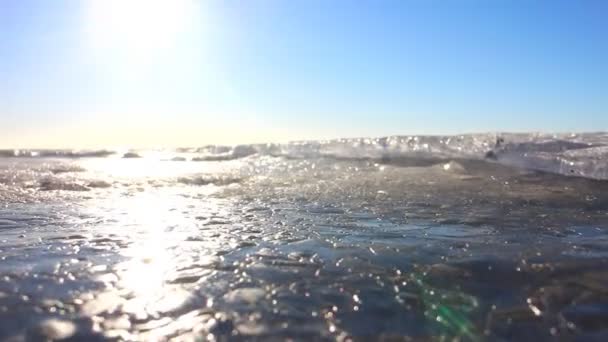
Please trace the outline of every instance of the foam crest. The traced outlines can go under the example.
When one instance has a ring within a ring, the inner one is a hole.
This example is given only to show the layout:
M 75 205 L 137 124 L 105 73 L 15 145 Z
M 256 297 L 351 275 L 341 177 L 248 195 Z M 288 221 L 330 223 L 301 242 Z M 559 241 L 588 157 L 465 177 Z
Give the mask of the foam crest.
M 608 133 L 556 134 L 524 133 L 483 133 L 447 136 L 395 136 L 376 138 L 360 138 L 319 141 L 304 141 L 281 144 L 259 144 L 230 146 L 210 145 L 198 148 L 183 148 L 171 150 L 163 150 L 164 161 L 186 161 L 215 162 L 228 161 L 257 156 L 267 156 L 294 159 L 334 158 L 339 159 L 370 159 L 388 163 L 398 163 L 402 165 L 424 165 L 430 161 L 447 161 L 456 159 L 479 160 L 552 173 L 596 179 L 608 179 Z M 114 151 L 106 150 L 80 151 L 72 150 L 0 150 L 0 158 L 101 158 L 115 155 Z M 158 153 L 137 152 L 126 153 L 124 157 L 160 158 Z

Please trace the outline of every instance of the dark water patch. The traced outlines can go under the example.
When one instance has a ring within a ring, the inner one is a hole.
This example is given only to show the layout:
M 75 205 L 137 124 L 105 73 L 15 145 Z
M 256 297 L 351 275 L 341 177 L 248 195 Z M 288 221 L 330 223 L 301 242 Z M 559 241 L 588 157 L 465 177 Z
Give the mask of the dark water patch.
M 23 226 L 23 225 L 15 221 L 7 219 L 4 219 L 0 218 L 0 229 L 5 229 L 18 228 Z
M 135 152 L 126 152 L 128 153 L 124 153 L 122 157 L 124 159 L 135 159 L 142 158 L 140 157 L 142 156 Z
M 201 156 L 192 158 L 192 161 L 196 162 L 213 161 L 225 161 L 239 159 L 240 157 L 232 155 L 233 154 L 229 154 L 225 155 L 215 155 Z
M 85 169 L 79 166 L 73 165 L 61 165 L 51 169 L 51 172 L 54 174 L 70 173 L 77 172 L 82 172 L 86 171 Z
M 87 187 L 92 188 L 109 188 L 113 185 L 108 182 L 100 180 L 96 181 L 92 181 L 87 184 Z
M 90 189 L 86 186 L 79 183 L 69 182 L 64 181 L 59 179 L 44 179 L 39 182 L 38 188 L 43 191 L 63 190 L 64 191 L 89 191 Z
M 314 214 L 344 214 L 345 212 L 343 209 L 334 207 L 314 207 L 307 209 L 308 212 Z

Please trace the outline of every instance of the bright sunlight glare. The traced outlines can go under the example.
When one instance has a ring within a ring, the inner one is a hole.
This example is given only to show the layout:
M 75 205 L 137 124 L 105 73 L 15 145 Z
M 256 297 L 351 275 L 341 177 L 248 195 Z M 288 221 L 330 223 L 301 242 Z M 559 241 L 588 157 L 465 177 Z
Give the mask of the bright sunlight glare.
M 128 58 L 137 62 L 172 46 L 179 34 L 184 32 L 193 21 L 196 12 L 196 2 L 192 0 L 92 0 L 87 3 L 85 18 L 85 30 L 87 43 L 99 53 L 106 55 L 118 54 L 122 58 Z

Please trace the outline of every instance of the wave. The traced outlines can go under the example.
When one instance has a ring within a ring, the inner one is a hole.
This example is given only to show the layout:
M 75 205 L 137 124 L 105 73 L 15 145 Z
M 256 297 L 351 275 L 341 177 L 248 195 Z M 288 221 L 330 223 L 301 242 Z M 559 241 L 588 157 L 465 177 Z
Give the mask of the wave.
M 255 156 L 267 156 L 294 159 L 323 158 L 348 159 L 368 159 L 408 166 L 420 166 L 431 165 L 439 161 L 447 161 L 460 159 L 475 160 L 564 175 L 603 180 L 608 180 L 608 132 L 565 134 L 521 133 L 489 133 L 446 136 L 395 136 L 376 138 L 360 138 L 319 141 L 304 141 L 281 144 L 257 144 L 232 146 L 210 145 L 198 148 L 183 148 L 163 151 L 172 155 L 164 161 L 186 161 L 217 162 L 234 160 Z M 117 152 L 107 150 L 85 151 L 59 150 L 0 150 L 0 157 L 23 158 L 86 158 L 107 157 Z M 157 154 L 136 154 L 148 159 Z
M 100 158 L 107 157 L 116 153 L 116 152 L 108 150 L 93 150 L 89 151 L 71 150 L 63 150 L 43 149 L 39 150 L 29 149 L 17 149 L 13 150 L 9 149 L 0 150 L 0 158 L 73 158 L 71 159 L 80 158 Z
M 256 145 L 258 153 L 262 154 L 292 158 L 328 157 L 342 159 L 372 159 L 387 163 L 395 163 L 406 166 L 429 165 L 437 161 L 460 159 L 478 160 L 527 169 L 572 176 L 603 180 L 608 180 L 608 132 L 569 134 L 513 133 L 491 133 L 450 136 L 397 136 L 378 138 L 341 139 L 328 141 L 317 141 L 282 144 Z
M 203 154 L 193 158 L 192 161 L 222 161 L 238 159 L 250 156 L 258 153 L 262 150 L 258 147 L 263 145 L 246 145 L 238 145 L 233 147 L 223 146 L 207 146 L 196 150 L 197 153 Z

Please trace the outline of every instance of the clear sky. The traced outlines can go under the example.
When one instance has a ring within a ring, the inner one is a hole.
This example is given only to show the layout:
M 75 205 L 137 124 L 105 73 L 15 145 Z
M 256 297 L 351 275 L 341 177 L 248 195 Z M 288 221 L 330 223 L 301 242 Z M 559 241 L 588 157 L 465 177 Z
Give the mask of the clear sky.
M 399 134 L 446 134 L 485 131 L 608 131 L 608 1 L 514 0 L 411 1 L 403 0 L 207 0 L 0 0 L 0 148 L 27 147 L 71 147 L 191 145 L 196 146 L 211 143 L 238 143 Z

